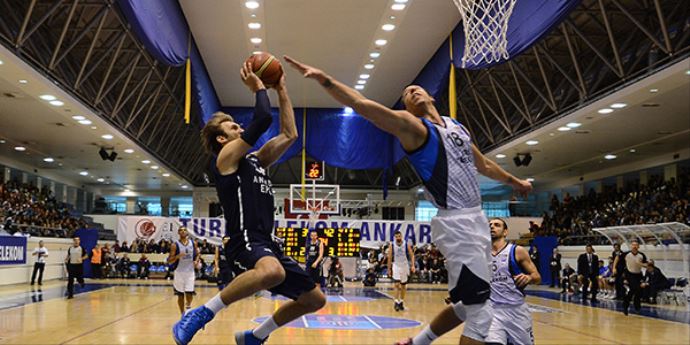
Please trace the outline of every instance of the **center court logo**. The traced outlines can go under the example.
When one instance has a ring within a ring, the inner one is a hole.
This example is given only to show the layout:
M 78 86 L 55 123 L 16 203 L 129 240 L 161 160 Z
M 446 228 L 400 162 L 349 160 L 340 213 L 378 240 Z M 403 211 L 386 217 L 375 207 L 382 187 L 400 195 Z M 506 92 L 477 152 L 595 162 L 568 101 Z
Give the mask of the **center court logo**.
M 144 218 L 138 221 L 135 226 L 135 232 L 138 238 L 150 239 L 154 235 L 156 231 L 156 227 L 154 223 L 149 219 Z

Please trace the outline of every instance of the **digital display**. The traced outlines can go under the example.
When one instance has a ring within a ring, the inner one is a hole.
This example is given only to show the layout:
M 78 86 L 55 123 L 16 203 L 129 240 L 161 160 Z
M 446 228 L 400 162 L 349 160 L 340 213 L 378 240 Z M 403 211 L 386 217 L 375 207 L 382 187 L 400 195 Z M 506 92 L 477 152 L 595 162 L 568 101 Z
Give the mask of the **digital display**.
M 306 164 L 305 178 L 311 180 L 317 180 L 324 181 L 324 163 L 319 161 L 312 161 Z
M 324 244 L 324 256 L 351 257 L 355 257 L 359 256 L 360 250 L 360 229 L 348 228 L 325 228 L 316 230 L 319 238 Z M 275 235 L 280 238 L 284 239 L 284 253 L 301 263 L 305 263 L 306 241 L 310 230 L 306 228 L 284 228 L 278 227 L 276 231 Z

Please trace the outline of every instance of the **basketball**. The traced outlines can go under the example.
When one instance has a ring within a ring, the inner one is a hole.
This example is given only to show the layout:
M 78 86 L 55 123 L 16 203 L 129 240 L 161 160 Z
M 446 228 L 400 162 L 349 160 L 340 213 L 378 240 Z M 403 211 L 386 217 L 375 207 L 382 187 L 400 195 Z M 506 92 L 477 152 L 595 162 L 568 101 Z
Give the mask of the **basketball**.
M 246 61 L 251 63 L 253 71 L 263 82 L 268 87 L 276 85 L 283 74 L 282 66 L 279 60 L 269 53 L 263 52 L 259 52 L 249 57 Z

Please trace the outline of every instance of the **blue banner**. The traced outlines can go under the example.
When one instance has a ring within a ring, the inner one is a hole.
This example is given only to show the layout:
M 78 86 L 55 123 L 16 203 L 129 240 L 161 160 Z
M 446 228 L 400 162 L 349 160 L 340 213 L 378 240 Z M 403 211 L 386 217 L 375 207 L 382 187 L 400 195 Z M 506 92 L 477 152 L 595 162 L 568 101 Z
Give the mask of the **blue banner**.
M 0 265 L 5 265 L 26 264 L 27 242 L 27 237 L 0 236 Z

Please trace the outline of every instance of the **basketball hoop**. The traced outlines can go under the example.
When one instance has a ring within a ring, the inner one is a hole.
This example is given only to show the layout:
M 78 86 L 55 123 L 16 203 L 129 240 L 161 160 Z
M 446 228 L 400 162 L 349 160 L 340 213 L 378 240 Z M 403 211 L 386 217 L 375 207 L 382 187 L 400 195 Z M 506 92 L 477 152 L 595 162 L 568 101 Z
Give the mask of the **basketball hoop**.
M 462 60 L 462 67 L 465 68 L 467 64 L 479 64 L 483 62 L 490 63 L 497 62 L 510 57 L 507 51 L 507 37 L 508 23 L 514 7 L 516 0 L 453 0 L 460 12 L 464 25 L 465 45 Z

